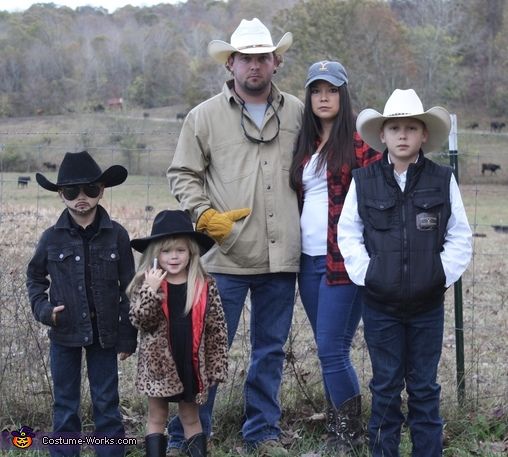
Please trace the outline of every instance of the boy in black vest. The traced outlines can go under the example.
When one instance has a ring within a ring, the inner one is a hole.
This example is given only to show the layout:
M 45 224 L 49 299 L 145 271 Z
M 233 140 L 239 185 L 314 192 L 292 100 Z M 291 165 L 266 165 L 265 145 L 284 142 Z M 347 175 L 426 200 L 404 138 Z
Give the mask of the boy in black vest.
M 439 413 L 440 387 L 436 380 L 442 345 L 444 320 L 444 293 L 465 271 L 472 254 L 471 233 L 457 183 L 450 168 L 441 166 L 424 157 L 424 153 L 435 151 L 446 141 L 450 128 L 450 114 L 442 107 L 434 107 L 426 111 L 414 90 L 396 89 L 386 103 L 383 115 L 372 109 L 362 110 L 357 119 L 357 129 L 364 141 L 378 151 L 384 150 L 383 159 L 369 166 L 352 171 L 354 178 L 346 198 L 338 226 L 338 242 L 350 278 L 358 285 L 364 286 L 364 332 L 372 365 L 373 375 L 370 385 L 372 396 L 372 410 L 368 428 L 372 455 L 376 457 L 398 457 L 401 425 L 406 421 L 410 429 L 413 448 L 412 457 L 436 457 L 442 455 L 442 420 Z M 405 386 L 408 396 L 408 414 L 406 419 L 401 411 L 401 392 Z
M 80 438 L 81 422 L 79 415 L 82 352 L 85 352 L 95 426 L 95 435 L 105 443 L 114 443 L 125 434 L 119 407 L 117 354 L 122 361 L 136 350 L 137 332 L 128 319 L 129 305 L 125 290 L 134 275 L 134 261 L 127 232 L 124 227 L 111 219 L 106 211 L 99 203 L 105 188 L 124 183 L 128 171 L 120 165 L 113 165 L 103 172 L 87 151 L 66 154 L 59 169 L 57 183 L 52 183 L 40 173 L 35 174 L 37 181 L 43 188 L 57 193 L 66 207 L 55 224 L 43 232 L 27 270 L 27 288 L 35 319 L 49 327 L 51 372 L 53 383 L 53 429 L 55 437 Z M 79 456 L 79 446 L 64 445 L 50 447 L 51 456 Z M 103 446 L 95 447 L 97 455 L 107 457 L 119 457 L 124 455 L 124 446 Z

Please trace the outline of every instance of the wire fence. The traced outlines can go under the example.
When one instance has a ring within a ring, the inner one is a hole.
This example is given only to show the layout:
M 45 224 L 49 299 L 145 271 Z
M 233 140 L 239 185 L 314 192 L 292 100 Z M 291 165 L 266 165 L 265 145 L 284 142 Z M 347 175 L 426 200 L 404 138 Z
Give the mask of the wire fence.
M 25 288 L 26 267 L 41 232 L 55 222 L 64 207 L 56 194 L 40 188 L 35 181 L 35 172 L 39 171 L 54 182 L 64 153 L 87 149 L 103 168 L 117 163 L 128 167 L 129 177 L 123 185 L 107 190 L 102 202 L 112 217 L 125 226 L 133 238 L 149 234 L 153 218 L 159 210 L 178 207 L 170 193 L 165 174 L 175 148 L 181 124 L 168 113 L 165 118 L 160 112 L 155 115 L 138 114 L 101 116 L 84 116 L 73 119 L 10 121 L 0 123 L 0 425 L 3 429 L 28 423 L 49 428 L 52 397 L 48 358 L 48 341 L 45 328 L 33 320 Z M 484 131 L 460 132 L 458 152 L 461 190 L 475 238 L 473 259 L 462 280 L 463 324 L 465 363 L 465 403 L 473 408 L 487 411 L 505 403 L 508 395 L 508 209 L 506 194 L 508 179 L 508 136 Z M 309 325 L 297 296 L 292 330 L 287 346 L 285 373 L 281 400 L 287 415 L 293 410 L 308 417 L 321 412 L 324 407 L 318 358 Z M 227 425 L 233 416 L 231 428 L 238 429 L 243 381 L 249 361 L 249 306 L 248 301 L 231 353 L 231 370 L 228 382 L 219 390 L 217 416 Z M 439 376 L 442 386 L 443 410 L 457 409 L 456 348 L 456 329 L 454 315 L 454 292 L 451 288 L 447 295 L 444 347 Z M 132 431 L 142 427 L 145 401 L 135 390 L 133 384 L 136 362 L 136 354 L 119 367 L 123 414 Z M 353 346 L 353 356 L 367 402 L 370 365 L 360 324 Z M 431 155 L 437 162 L 450 164 L 449 154 L 445 152 Z M 482 170 L 482 163 L 501 165 L 496 171 Z M 82 391 L 87 392 L 87 383 L 83 383 Z

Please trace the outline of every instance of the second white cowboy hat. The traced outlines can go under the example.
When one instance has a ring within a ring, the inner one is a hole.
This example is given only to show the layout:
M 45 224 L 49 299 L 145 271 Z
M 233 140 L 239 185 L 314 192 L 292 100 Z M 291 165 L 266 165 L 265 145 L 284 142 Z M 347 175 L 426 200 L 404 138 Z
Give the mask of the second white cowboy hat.
M 251 21 L 243 19 L 240 24 L 231 36 L 230 43 L 225 42 L 221 40 L 212 40 L 208 46 L 208 52 L 210 56 L 223 65 L 232 53 L 237 52 L 248 54 L 258 54 L 275 52 L 278 54 L 282 54 L 288 50 L 292 43 L 292 34 L 289 32 L 285 33 L 278 43 L 274 45 L 269 31 L 265 25 L 257 18 L 253 18 Z
M 356 128 L 362 139 L 374 149 L 382 152 L 386 147 L 382 142 L 380 138 L 380 133 L 384 122 L 390 118 L 405 117 L 410 117 L 418 119 L 425 123 L 428 134 L 427 141 L 420 146 L 424 153 L 433 152 L 437 151 L 447 139 L 450 130 L 451 124 L 449 112 L 444 108 L 436 106 L 424 111 L 422 102 L 414 90 L 410 89 L 404 90 L 396 89 L 387 101 L 382 114 L 373 109 L 366 109 L 360 112 L 356 121 Z

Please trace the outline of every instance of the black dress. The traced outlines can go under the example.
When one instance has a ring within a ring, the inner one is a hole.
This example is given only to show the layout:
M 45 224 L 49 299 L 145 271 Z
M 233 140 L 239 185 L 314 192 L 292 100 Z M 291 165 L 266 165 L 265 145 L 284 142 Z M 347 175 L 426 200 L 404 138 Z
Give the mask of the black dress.
M 193 402 L 198 391 L 197 383 L 192 364 L 192 325 L 191 312 L 185 316 L 183 313 L 185 308 L 186 300 L 187 283 L 181 284 L 168 284 L 169 331 L 170 349 L 177 368 L 178 375 L 184 387 L 183 393 L 168 397 L 168 401 L 173 402 L 185 401 L 188 402 Z

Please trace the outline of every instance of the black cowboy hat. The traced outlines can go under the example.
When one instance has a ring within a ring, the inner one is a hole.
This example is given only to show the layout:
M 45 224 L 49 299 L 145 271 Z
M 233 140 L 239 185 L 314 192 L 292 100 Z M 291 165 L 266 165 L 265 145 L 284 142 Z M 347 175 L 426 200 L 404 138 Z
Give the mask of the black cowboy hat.
M 56 184 L 52 183 L 40 173 L 36 173 L 36 181 L 45 189 L 56 192 L 60 187 L 84 184 L 89 184 L 98 182 L 103 183 L 105 187 L 112 187 L 121 184 L 126 180 L 128 172 L 123 166 L 118 165 L 114 165 L 102 172 L 99 166 L 86 150 L 78 153 L 66 153 L 59 168 L 58 177 Z
M 190 217 L 187 212 L 179 210 L 163 210 L 157 214 L 154 220 L 150 237 L 132 239 L 130 243 L 132 248 L 141 253 L 145 250 L 151 241 L 170 236 L 188 236 L 192 238 L 197 242 L 201 249 L 201 254 L 205 253 L 214 245 L 215 241 L 206 234 L 195 231 Z

